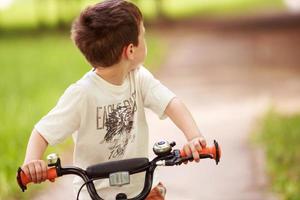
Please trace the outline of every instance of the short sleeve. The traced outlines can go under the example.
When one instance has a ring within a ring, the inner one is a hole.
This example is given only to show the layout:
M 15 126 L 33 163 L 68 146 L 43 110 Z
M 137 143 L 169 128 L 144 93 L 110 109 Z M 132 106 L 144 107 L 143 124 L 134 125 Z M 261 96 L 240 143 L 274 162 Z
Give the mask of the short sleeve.
M 50 145 L 54 145 L 61 142 L 68 136 L 75 132 L 79 128 L 80 124 L 81 117 L 80 115 L 84 100 L 85 96 L 83 93 L 83 88 L 75 84 L 73 84 L 68 88 L 60 98 L 58 102 L 54 108 L 35 125 L 35 129 L 41 134 Z
M 158 115 L 160 119 L 162 119 L 166 118 L 165 111 L 166 108 L 170 102 L 175 96 L 175 94 L 171 91 L 159 81 L 156 79 L 154 77 L 146 68 L 140 66 L 139 71 L 141 90 L 141 92 L 143 97 L 144 105 L 145 107 L 150 109 Z

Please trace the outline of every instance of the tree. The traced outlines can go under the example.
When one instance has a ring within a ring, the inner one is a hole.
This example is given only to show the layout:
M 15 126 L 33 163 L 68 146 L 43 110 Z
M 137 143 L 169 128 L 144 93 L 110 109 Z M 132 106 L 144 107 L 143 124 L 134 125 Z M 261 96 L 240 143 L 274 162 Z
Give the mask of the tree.
M 164 20 L 164 19 L 168 18 L 167 17 L 164 12 L 163 5 L 163 0 L 153 0 L 155 1 L 156 9 L 157 17 Z
M 74 17 L 78 15 L 80 11 L 81 7 L 82 0 L 56 0 L 57 18 L 57 24 L 58 28 L 62 28 L 62 29 L 70 26 L 70 24 Z
M 163 20 L 167 19 L 167 16 L 165 15 L 164 8 L 163 3 L 164 5 L 164 0 L 151 0 L 154 2 L 155 6 L 156 14 L 158 18 Z M 137 5 L 141 5 L 142 1 L 142 0 L 130 0 Z M 145 1 L 150 1 L 148 0 L 143 0 Z
M 47 13 L 45 9 L 47 5 L 48 2 L 44 0 L 35 0 L 34 3 L 35 10 L 37 23 L 38 28 L 41 29 L 46 28 L 48 25 L 47 21 L 45 16 Z

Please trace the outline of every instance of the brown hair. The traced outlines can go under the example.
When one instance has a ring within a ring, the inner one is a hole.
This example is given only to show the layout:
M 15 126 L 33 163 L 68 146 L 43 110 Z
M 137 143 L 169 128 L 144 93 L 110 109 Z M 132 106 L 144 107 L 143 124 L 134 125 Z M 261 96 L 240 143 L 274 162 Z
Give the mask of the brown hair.
M 71 36 L 76 45 L 93 67 L 101 66 L 104 67 L 108 67 L 119 62 L 123 51 L 123 48 L 131 43 L 136 46 L 138 45 L 138 37 L 140 30 L 140 24 L 142 20 L 142 14 L 138 7 L 134 5 L 134 4 L 124 0 L 107 0 L 105 1 L 86 8 L 74 22 L 71 31 Z

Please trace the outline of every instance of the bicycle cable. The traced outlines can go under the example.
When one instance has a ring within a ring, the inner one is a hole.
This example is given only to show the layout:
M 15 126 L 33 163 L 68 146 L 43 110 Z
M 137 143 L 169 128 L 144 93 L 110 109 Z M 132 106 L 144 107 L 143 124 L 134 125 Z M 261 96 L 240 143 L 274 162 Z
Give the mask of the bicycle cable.
M 90 179 L 90 180 L 85 182 L 80 188 L 77 194 L 77 196 L 76 200 L 79 200 L 79 196 L 82 189 L 85 185 L 89 183 L 95 181 L 93 180 L 98 180 L 96 179 Z

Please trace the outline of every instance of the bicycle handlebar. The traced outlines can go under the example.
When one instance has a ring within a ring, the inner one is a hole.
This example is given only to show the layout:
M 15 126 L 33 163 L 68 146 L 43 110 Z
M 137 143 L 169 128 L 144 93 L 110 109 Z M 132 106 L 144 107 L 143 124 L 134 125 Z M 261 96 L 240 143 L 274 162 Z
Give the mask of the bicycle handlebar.
M 97 193 L 93 181 L 99 179 L 110 178 L 110 175 L 116 173 L 127 172 L 128 176 L 132 174 L 139 173 L 145 171 L 146 173 L 144 187 L 141 193 L 135 197 L 129 200 L 138 200 L 145 199 L 151 190 L 154 170 L 158 166 L 169 166 L 180 165 L 189 160 L 193 160 L 193 156 L 187 156 L 183 150 L 178 150 L 176 149 L 172 151 L 172 147 L 175 147 L 175 142 L 170 143 L 163 141 L 154 144 L 153 151 L 157 156 L 151 161 L 146 158 L 137 158 L 106 162 L 90 166 L 85 170 L 75 167 L 67 167 L 65 168 L 61 167 L 60 158 L 57 157 L 56 161 L 50 160 L 49 168 L 47 172 L 47 179 L 53 182 L 58 177 L 70 174 L 80 176 L 84 181 L 90 195 L 93 200 L 103 200 Z M 218 165 L 221 155 L 221 150 L 217 142 L 214 139 L 214 146 L 203 148 L 199 155 L 200 159 L 207 158 L 214 159 Z M 27 185 L 32 182 L 19 167 L 17 175 L 17 181 L 20 187 L 23 192 L 27 189 Z M 116 197 L 116 199 L 127 200 L 127 198 L 126 194 L 120 192 Z

